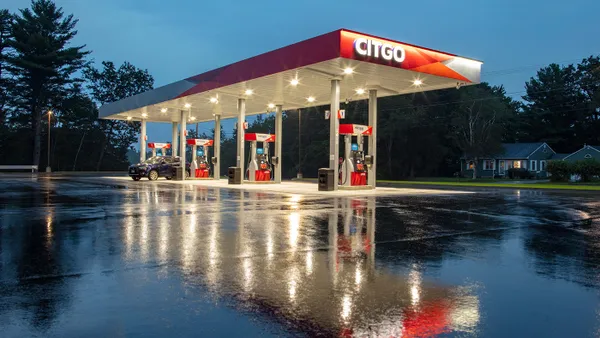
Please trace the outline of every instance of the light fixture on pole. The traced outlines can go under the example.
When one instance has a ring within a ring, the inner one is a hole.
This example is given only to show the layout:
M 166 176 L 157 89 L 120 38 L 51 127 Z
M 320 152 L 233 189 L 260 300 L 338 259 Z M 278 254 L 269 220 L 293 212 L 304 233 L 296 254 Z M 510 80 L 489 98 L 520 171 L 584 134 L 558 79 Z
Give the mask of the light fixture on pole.
M 46 172 L 49 173 L 51 172 L 50 159 L 50 153 L 51 145 L 50 141 L 51 139 L 50 135 L 51 129 L 51 116 L 53 112 L 50 109 L 47 113 L 48 119 L 48 139 L 47 144 L 48 142 L 47 159 L 47 163 Z

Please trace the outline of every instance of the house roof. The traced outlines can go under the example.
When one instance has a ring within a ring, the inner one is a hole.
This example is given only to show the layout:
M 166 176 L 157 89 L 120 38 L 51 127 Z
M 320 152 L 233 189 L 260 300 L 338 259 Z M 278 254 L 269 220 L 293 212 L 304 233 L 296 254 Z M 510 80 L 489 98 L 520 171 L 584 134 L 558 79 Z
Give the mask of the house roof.
M 502 145 L 504 149 L 504 153 L 497 158 L 517 159 L 521 159 L 526 158 L 534 152 L 545 144 L 545 142 L 535 142 L 533 143 L 503 143 Z M 549 150 L 551 148 L 548 146 Z
M 591 147 L 596 149 L 596 150 L 600 151 L 600 146 L 591 146 Z

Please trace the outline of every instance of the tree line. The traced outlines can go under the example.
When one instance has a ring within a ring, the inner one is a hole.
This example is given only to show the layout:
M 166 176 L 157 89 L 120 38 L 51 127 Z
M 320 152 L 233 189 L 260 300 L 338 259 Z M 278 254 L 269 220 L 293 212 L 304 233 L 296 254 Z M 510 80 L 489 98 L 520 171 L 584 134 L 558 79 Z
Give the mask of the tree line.
M 0 122 L 0 164 L 33 164 L 42 168 L 50 164 L 55 170 L 102 170 L 121 169 L 127 164 L 126 152 L 136 140 L 141 125 L 136 122 L 98 120 L 98 106 L 113 101 L 127 97 L 153 88 L 154 80 L 147 70 L 141 70 L 126 62 L 118 67 L 110 61 L 103 61 L 100 68 L 96 68 L 85 45 L 73 45 L 73 39 L 77 34 L 76 26 L 79 21 L 66 13 L 51 0 L 33 0 L 30 7 L 11 13 L 5 9 L 0 11 Z M 46 163 L 48 148 L 52 154 L 51 163 Z M 52 136 L 48 145 L 48 132 Z
M 49 0 L 33 0 L 30 7 L 11 14 L 8 10 L 0 10 L 0 151 L 0 163 L 46 165 L 47 134 L 50 130 L 51 167 L 56 170 L 123 170 L 127 164 L 127 153 L 138 140 L 139 122 L 98 120 L 98 106 L 154 88 L 154 80 L 150 73 L 126 62 L 119 66 L 107 60 L 96 66 L 86 45 L 74 46 L 77 19 Z M 394 179 L 421 176 L 448 176 L 460 170 L 460 158 L 475 159 L 501 153 L 501 142 L 546 142 L 558 152 L 571 152 L 586 144 L 600 144 L 600 56 L 589 56 L 577 64 L 565 65 L 551 64 L 538 70 L 525 84 L 525 95 L 508 94 L 503 87 L 483 83 L 479 85 L 380 98 L 378 102 L 378 179 Z M 327 105 L 284 112 L 283 125 L 284 154 L 282 160 L 284 177 L 294 177 L 299 171 L 306 177 L 315 177 L 319 168 L 328 166 L 329 140 L 329 125 L 324 116 Z M 346 117 L 341 123 L 368 124 L 368 106 L 365 100 L 348 99 L 342 102 L 341 108 L 346 110 Z M 236 129 L 230 134 L 221 130 L 221 173 L 236 162 Z M 251 123 L 247 132 L 274 133 L 274 115 L 260 115 Z M 52 111 L 48 125 L 48 111 Z

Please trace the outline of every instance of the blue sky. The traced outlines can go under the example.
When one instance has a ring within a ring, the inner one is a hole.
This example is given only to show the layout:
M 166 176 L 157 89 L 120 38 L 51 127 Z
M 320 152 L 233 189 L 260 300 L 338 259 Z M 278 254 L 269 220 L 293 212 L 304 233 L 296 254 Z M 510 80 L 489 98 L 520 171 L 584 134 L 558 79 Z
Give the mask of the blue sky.
M 79 19 L 77 43 L 86 44 L 96 62 L 110 60 L 118 64 L 127 60 L 138 67 L 148 69 L 153 76 L 157 87 L 302 40 L 340 28 L 345 28 L 458 54 L 484 61 L 482 80 L 495 84 L 503 84 L 509 93 L 518 98 L 523 94 L 524 84 L 538 68 L 551 62 L 572 63 L 592 54 L 600 54 L 600 25 L 596 14 L 600 12 L 600 1 L 594 0 L 557 1 L 553 0 L 526 0 L 386 1 L 276 1 L 120 0 L 60 0 L 55 2 Z M 168 141 L 171 136 L 170 125 L 148 124 L 149 140 Z M 29 6 L 30 0 L 4 0 L 1 7 L 12 11 Z M 201 125 L 201 130 L 209 130 L 213 124 Z

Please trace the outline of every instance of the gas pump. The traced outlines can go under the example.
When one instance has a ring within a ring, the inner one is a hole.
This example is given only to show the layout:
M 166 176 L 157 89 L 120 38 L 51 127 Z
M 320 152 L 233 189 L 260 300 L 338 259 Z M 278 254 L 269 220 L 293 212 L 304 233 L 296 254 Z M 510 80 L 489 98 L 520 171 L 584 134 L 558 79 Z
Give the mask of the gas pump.
M 364 136 L 371 136 L 372 132 L 372 127 L 363 125 L 351 124 L 340 124 L 339 129 L 339 134 L 344 136 L 344 157 L 340 159 L 341 165 L 339 173 L 339 184 L 342 186 L 366 186 L 368 172 L 373 162 L 372 156 L 368 155 L 364 156 Z M 356 143 L 353 143 L 353 137 L 356 137 Z
M 192 177 L 205 179 L 210 178 L 210 172 L 211 166 L 208 160 L 208 154 L 209 156 L 208 147 L 213 145 L 213 140 L 203 139 L 187 139 L 187 144 L 192 146 L 192 159 L 190 165 L 190 172 Z M 216 157 L 212 157 L 210 162 L 214 165 L 217 161 Z
M 247 173 L 248 180 L 252 182 L 260 182 L 271 181 L 271 165 L 269 161 L 269 143 L 275 142 L 275 135 L 270 134 L 248 133 L 245 136 L 245 140 L 251 142 L 250 151 L 250 158 Z M 261 142 L 262 143 L 260 148 L 258 147 L 257 142 Z
M 165 156 L 166 154 L 166 149 L 170 149 L 172 144 L 168 143 L 148 143 L 148 148 L 152 149 L 152 157 L 156 157 L 158 152 L 158 156 Z

